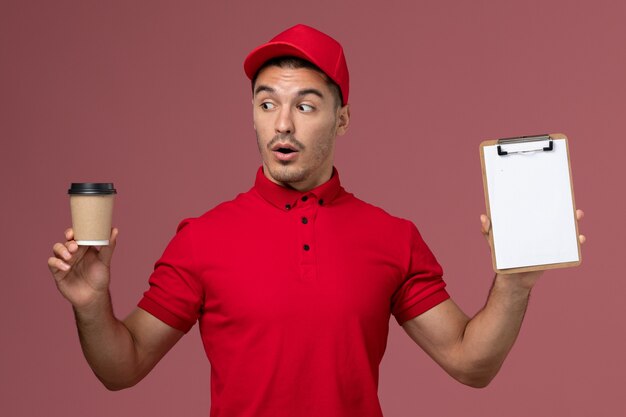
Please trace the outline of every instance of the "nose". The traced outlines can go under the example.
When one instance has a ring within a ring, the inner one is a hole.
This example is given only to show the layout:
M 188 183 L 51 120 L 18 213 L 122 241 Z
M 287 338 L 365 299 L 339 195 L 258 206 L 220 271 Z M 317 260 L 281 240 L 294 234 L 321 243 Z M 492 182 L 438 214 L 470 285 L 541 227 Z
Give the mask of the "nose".
M 276 119 L 275 126 L 276 133 L 285 134 L 293 134 L 295 130 L 295 127 L 293 122 L 291 109 L 287 106 L 283 106 L 278 114 Z

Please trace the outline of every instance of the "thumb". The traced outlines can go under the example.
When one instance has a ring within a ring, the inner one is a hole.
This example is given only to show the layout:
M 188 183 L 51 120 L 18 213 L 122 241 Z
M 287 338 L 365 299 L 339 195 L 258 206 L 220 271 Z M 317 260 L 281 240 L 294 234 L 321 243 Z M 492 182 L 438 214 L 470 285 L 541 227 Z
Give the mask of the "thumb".
M 487 215 L 483 214 L 482 213 L 480 217 L 481 223 L 481 231 L 485 237 L 488 237 L 490 230 L 491 225 L 490 224 L 490 220 Z
M 109 245 L 106 246 L 102 246 L 99 252 L 99 256 L 101 260 L 105 265 L 110 266 L 112 256 L 115 249 L 117 238 L 119 231 L 117 228 L 112 228 L 111 235 L 109 239 Z

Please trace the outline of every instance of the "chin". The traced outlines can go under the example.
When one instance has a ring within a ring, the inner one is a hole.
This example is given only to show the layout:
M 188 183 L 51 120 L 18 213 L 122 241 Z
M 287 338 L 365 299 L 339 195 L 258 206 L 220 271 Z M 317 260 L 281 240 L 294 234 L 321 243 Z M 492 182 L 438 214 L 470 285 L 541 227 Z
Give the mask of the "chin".
M 283 183 L 297 183 L 303 181 L 307 178 L 307 172 L 292 165 L 288 164 L 279 164 L 268 168 L 270 176 L 276 181 Z

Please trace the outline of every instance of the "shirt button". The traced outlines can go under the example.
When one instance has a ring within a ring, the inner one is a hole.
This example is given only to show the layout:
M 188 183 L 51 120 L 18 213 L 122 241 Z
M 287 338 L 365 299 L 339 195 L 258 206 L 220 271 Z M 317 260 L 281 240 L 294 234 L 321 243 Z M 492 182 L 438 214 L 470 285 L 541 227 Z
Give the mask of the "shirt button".
M 304 196 L 300 199 L 304 202 L 306 202 L 308 200 L 308 196 L 304 195 L 306 196 Z
M 301 220 L 303 224 L 307 224 L 308 223 L 308 219 L 306 217 L 302 217 L 302 218 Z
M 303 247 L 303 248 L 305 251 L 309 251 L 310 250 L 310 246 L 307 244 L 306 243 Z
M 319 205 L 323 205 L 324 204 L 324 200 L 322 199 L 319 200 Z
M 290 210 L 291 209 L 291 205 L 290 204 L 286 204 L 285 207 L 286 210 Z

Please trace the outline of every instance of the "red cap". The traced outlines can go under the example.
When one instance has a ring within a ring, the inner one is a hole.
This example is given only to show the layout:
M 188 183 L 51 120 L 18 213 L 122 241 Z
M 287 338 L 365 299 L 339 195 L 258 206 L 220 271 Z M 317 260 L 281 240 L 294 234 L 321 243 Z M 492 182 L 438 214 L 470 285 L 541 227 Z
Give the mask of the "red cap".
M 349 74 L 342 46 L 333 38 L 309 26 L 298 24 L 277 35 L 267 43 L 255 48 L 247 57 L 244 62 L 244 69 L 248 78 L 252 80 L 261 66 L 270 59 L 282 56 L 294 56 L 307 60 L 318 67 L 339 86 L 343 97 L 343 105 L 347 104 L 349 89 Z

